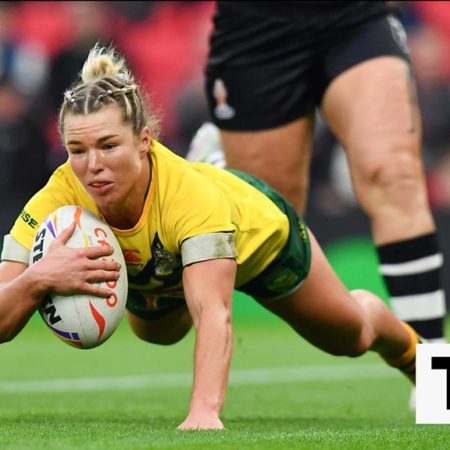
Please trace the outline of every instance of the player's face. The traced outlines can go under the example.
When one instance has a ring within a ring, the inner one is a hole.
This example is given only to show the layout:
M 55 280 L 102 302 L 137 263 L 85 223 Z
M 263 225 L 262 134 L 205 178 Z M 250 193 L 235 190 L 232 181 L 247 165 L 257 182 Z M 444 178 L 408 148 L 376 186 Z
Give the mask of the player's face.
M 123 122 L 121 109 L 116 105 L 110 105 L 97 112 L 86 115 L 78 114 L 67 114 L 64 123 L 64 138 L 69 157 L 69 161 L 73 171 L 84 187 L 92 197 L 102 212 L 106 212 L 112 208 L 121 207 L 128 209 L 135 204 L 142 206 L 148 179 L 145 175 L 148 171 L 148 149 L 151 142 L 149 128 L 145 128 L 137 137 L 133 132 L 131 125 Z

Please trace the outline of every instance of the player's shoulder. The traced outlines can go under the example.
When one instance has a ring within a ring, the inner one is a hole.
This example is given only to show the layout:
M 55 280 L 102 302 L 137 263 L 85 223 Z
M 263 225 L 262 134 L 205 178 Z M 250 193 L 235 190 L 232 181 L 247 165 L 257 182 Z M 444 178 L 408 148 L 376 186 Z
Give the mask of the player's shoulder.
M 155 196 L 161 207 L 166 213 L 165 218 L 169 220 L 168 210 L 172 211 L 174 216 L 182 216 L 192 213 L 192 208 L 198 207 L 207 208 L 206 204 L 211 207 L 216 204 L 220 204 L 224 202 L 223 193 L 218 184 L 219 175 L 210 173 L 213 171 L 224 171 L 209 164 L 203 163 L 195 163 L 188 161 L 170 150 L 159 142 L 154 142 L 152 148 L 152 161 L 155 165 L 154 169 L 155 173 L 156 192 Z M 172 219 L 172 213 L 169 218 Z
M 160 142 L 153 139 L 151 149 L 151 154 L 152 158 L 158 162 L 162 162 L 179 163 L 185 160 L 179 156 L 173 151 Z
M 209 182 L 207 178 L 203 176 L 204 168 L 198 165 L 210 167 L 210 164 L 205 164 L 193 163 L 178 155 L 168 148 L 159 142 L 154 141 L 152 146 L 151 157 L 157 177 L 157 182 L 160 187 L 167 184 L 171 186 L 177 185 L 180 190 L 182 185 L 189 185 L 192 189 L 196 183 Z

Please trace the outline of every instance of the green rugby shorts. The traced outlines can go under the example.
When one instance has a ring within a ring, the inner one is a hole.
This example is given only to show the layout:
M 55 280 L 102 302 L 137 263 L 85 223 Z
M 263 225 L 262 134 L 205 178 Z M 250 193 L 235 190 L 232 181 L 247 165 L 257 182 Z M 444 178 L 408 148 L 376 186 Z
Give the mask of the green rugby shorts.
M 308 274 L 311 262 L 311 250 L 309 238 L 305 223 L 298 216 L 292 205 L 285 200 L 283 196 L 263 181 L 246 173 L 231 169 L 226 169 L 230 172 L 252 185 L 273 201 L 280 210 L 287 215 L 290 226 L 287 242 L 275 259 L 259 274 L 253 279 L 236 289 L 256 298 L 267 300 L 282 298 L 287 296 L 296 291 Z

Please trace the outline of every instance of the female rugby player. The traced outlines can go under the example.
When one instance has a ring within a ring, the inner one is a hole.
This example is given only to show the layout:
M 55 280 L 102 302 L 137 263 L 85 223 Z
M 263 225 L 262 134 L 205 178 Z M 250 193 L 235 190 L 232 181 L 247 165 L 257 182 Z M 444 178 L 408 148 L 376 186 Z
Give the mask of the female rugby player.
M 101 246 L 82 249 L 64 247 L 75 227 L 66 228 L 40 261 L 28 267 L 28 256 L 36 228 L 50 212 L 63 205 L 74 204 L 90 210 L 111 226 L 125 254 L 132 255 L 127 264 L 130 290 L 127 305 L 130 326 L 138 337 L 151 343 L 172 344 L 183 338 L 193 326 L 196 332 L 193 387 L 188 417 L 179 425 L 179 429 L 222 429 L 220 413 L 225 397 L 233 345 L 231 309 L 233 288 L 248 293 L 269 310 L 283 319 L 311 344 L 334 355 L 359 356 L 370 350 L 378 352 L 391 366 L 399 368 L 414 382 L 415 345 L 419 340 L 414 331 L 396 318 L 379 298 L 367 291 L 348 292 L 330 267 L 312 233 L 285 200 L 266 184 L 244 173 L 228 171 L 206 164 L 189 162 L 177 156 L 157 141 L 157 122 L 151 114 L 139 87 L 122 57 L 110 48 L 94 46 L 85 62 L 80 79 L 65 95 L 60 111 L 59 128 L 69 159 L 53 173 L 47 185 L 30 199 L 5 240 L 0 269 L 0 339 L 5 342 L 15 337 L 49 292 L 66 293 L 79 292 L 107 297 L 111 293 L 90 283 L 118 278 L 117 263 L 101 259 L 113 250 Z M 32 229 L 24 216 L 32 218 L 37 225 Z

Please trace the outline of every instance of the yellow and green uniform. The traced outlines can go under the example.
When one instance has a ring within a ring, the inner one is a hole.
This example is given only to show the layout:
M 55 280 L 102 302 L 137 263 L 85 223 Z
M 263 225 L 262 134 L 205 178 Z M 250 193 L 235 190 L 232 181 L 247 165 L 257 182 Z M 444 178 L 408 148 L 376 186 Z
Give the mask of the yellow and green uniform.
M 158 142 L 153 141 L 150 153 L 152 171 L 151 182 L 140 219 L 132 229 L 123 230 L 111 227 L 124 253 L 131 292 L 142 292 L 156 296 L 183 297 L 182 282 L 182 267 L 193 263 L 216 258 L 235 258 L 237 263 L 236 288 L 244 290 L 279 256 L 286 252 L 286 246 L 292 239 L 292 226 L 293 220 L 304 246 L 301 272 L 295 280 L 291 278 L 290 282 L 298 285 L 305 276 L 309 268 L 309 247 L 304 225 L 286 209 L 290 208 L 278 194 L 261 181 L 242 173 L 220 169 L 204 163 L 191 163 L 176 155 Z M 102 218 L 101 214 L 93 200 L 81 184 L 71 169 L 70 163 L 66 162 L 55 171 L 45 187 L 35 194 L 26 205 L 5 241 L 2 259 L 27 262 L 26 257 L 41 222 L 54 210 L 65 205 L 78 205 Z M 286 288 L 274 282 L 275 290 L 261 295 L 273 297 L 285 292 Z M 250 289 L 250 294 L 259 295 Z

